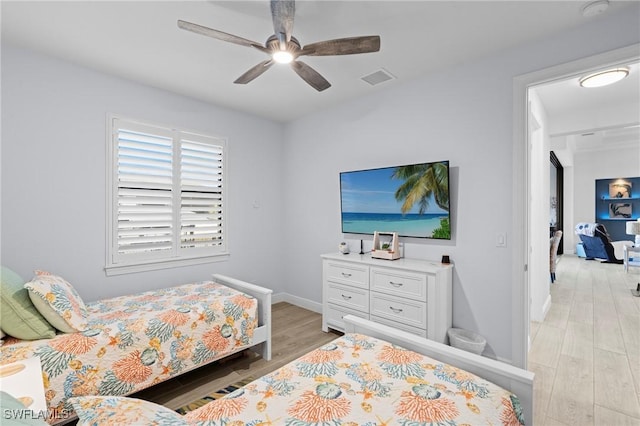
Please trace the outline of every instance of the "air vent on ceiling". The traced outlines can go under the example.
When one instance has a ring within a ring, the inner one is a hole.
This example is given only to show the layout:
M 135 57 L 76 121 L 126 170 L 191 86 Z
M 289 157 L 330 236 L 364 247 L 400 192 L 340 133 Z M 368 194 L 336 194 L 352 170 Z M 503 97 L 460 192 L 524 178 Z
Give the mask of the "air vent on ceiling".
M 389 80 L 395 79 L 395 76 L 394 76 L 384 69 L 382 68 L 372 73 L 361 77 L 362 80 L 373 86 L 374 86 Z

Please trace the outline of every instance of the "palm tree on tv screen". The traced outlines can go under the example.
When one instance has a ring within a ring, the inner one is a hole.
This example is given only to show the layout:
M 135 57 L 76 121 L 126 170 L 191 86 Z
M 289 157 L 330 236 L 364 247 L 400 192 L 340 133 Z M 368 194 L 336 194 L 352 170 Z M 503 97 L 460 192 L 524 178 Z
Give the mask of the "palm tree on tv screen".
M 404 181 L 398 188 L 395 193 L 396 200 L 400 201 L 404 199 L 401 209 L 403 214 L 409 212 L 414 205 L 418 202 L 419 214 L 423 214 L 429 206 L 429 200 L 432 196 L 438 206 L 444 210 L 449 211 L 448 170 L 447 165 L 443 163 L 430 163 L 397 167 L 391 178 L 400 179 Z

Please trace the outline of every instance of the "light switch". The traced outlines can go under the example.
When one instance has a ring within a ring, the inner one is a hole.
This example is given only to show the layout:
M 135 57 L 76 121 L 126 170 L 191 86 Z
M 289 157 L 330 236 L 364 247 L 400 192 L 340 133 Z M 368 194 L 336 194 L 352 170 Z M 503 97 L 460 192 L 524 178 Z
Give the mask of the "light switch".
M 507 246 L 506 235 L 505 233 L 498 233 L 496 236 L 496 246 L 499 247 L 505 247 Z

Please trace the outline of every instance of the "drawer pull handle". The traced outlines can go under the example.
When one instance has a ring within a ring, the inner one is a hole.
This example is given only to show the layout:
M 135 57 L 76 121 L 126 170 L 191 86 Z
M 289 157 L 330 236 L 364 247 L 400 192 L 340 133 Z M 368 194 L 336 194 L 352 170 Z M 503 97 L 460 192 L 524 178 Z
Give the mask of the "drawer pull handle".
M 395 287 L 398 288 L 404 285 L 401 282 L 399 283 L 391 281 L 389 281 L 389 285 L 390 284 Z
M 395 308 L 391 306 L 389 308 L 393 313 L 398 314 L 404 311 L 402 310 L 404 309 L 399 308 Z
M 341 293 L 342 298 L 346 300 L 350 300 L 352 297 L 353 296 L 349 296 L 342 294 Z
M 352 276 L 352 274 L 348 273 L 346 273 L 342 272 L 341 275 L 346 278 L 348 278 Z

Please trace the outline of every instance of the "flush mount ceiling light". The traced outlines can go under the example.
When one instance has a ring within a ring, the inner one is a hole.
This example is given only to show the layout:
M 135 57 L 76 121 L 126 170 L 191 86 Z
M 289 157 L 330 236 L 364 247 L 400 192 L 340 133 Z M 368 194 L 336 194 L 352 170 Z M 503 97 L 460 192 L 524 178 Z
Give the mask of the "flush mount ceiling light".
M 621 80 L 626 77 L 627 77 L 629 73 L 629 69 L 625 67 L 621 67 L 619 68 L 611 69 L 591 74 L 580 78 L 579 82 L 580 86 L 588 88 L 599 87 L 609 85 Z
M 598 0 L 586 4 L 582 9 L 582 13 L 584 17 L 592 17 L 600 14 L 604 12 L 608 9 L 609 5 L 609 0 Z

